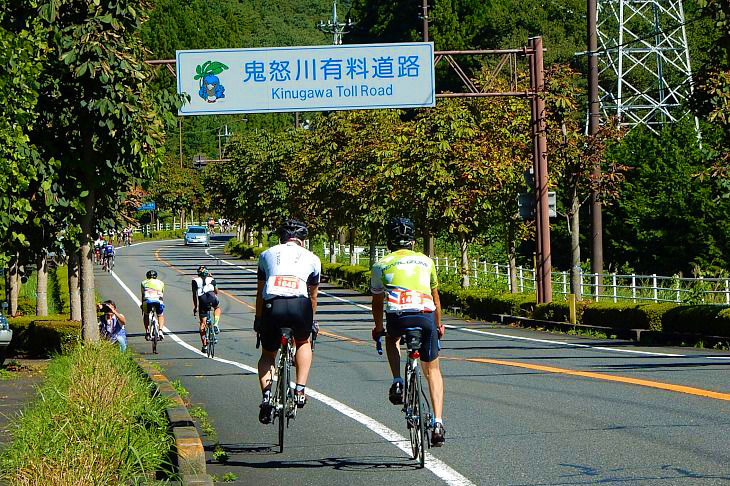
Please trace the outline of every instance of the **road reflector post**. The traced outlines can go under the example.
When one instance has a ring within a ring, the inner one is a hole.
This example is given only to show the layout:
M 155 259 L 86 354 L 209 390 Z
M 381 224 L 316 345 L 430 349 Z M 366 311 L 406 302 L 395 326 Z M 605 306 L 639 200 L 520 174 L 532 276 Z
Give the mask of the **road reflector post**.
M 568 294 L 569 314 L 569 322 L 574 325 L 577 324 L 576 301 L 576 294 Z

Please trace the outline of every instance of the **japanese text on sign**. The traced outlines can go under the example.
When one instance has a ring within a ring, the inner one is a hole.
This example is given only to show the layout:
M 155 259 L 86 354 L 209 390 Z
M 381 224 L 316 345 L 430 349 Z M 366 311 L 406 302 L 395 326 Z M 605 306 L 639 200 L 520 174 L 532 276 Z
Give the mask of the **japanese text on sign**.
M 291 111 L 308 111 L 433 106 L 435 102 L 433 59 L 433 45 L 429 43 L 324 46 L 285 48 L 177 51 L 178 91 L 191 99 L 180 110 L 181 115 Z

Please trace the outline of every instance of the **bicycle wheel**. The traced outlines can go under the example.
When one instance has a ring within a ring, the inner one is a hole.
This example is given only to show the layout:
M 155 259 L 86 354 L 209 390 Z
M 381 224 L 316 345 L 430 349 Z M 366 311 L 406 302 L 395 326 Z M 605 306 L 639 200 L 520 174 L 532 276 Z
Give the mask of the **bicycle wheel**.
M 159 331 L 156 311 L 152 310 L 149 314 L 149 320 L 151 337 L 152 347 L 153 354 L 157 354 L 157 344 L 159 340 Z
M 282 347 L 280 357 L 280 363 L 278 371 L 278 381 L 277 386 L 279 390 L 278 397 L 277 410 L 279 423 L 278 424 L 279 443 L 280 453 L 283 453 L 284 441 L 285 418 L 287 414 L 290 398 L 289 387 L 289 377 L 290 371 L 288 359 L 288 344 Z
M 410 373 L 408 384 L 407 397 L 407 408 L 409 428 L 413 458 L 419 462 L 419 467 L 423 468 L 425 464 L 425 424 L 423 414 L 421 386 L 418 368 L 414 368 Z
M 215 341 L 215 336 L 213 331 L 213 327 L 210 320 L 210 316 L 206 319 L 207 333 L 208 351 L 207 353 L 209 358 L 214 357 Z

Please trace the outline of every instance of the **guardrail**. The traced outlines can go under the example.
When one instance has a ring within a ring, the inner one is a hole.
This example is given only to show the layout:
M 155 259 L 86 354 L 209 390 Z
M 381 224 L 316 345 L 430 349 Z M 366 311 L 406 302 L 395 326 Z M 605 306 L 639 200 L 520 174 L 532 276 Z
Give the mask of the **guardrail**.
M 597 301 L 612 301 L 694 303 L 702 303 L 730 305 L 730 278 L 691 278 L 675 276 L 643 275 L 638 274 L 624 275 L 614 273 L 604 274 L 581 273 L 581 293 L 584 297 Z M 483 287 L 512 292 L 508 265 L 472 260 L 470 264 L 469 273 L 475 287 Z M 570 277 L 567 271 L 552 273 L 553 298 L 565 298 L 570 292 Z M 535 287 L 534 269 L 517 266 L 517 292 L 534 292 Z M 457 259 L 446 257 L 438 257 L 434 259 L 438 272 L 448 276 L 460 276 L 460 265 Z

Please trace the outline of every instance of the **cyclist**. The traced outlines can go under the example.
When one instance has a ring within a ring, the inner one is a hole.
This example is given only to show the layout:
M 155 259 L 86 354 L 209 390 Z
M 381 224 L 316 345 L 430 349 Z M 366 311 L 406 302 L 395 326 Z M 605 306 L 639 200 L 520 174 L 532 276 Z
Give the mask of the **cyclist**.
M 439 446 L 443 445 L 445 432 L 442 416 L 443 408 L 443 381 L 440 369 L 438 355 L 440 347 L 439 340 L 444 335 L 444 327 L 441 321 L 441 312 L 436 271 L 433 261 L 423 254 L 412 250 L 415 239 L 415 228 L 411 220 L 404 218 L 394 218 L 385 226 L 390 253 L 372 267 L 371 279 L 372 309 L 375 325 L 372 331 L 373 338 L 377 339 L 384 329 L 383 316 L 384 309 L 387 327 L 386 350 L 393 381 L 389 391 L 389 400 L 394 404 L 402 404 L 404 383 L 400 371 L 399 341 L 405 330 L 411 328 L 420 328 L 422 332 L 422 343 L 419 351 L 422 368 L 428 382 L 434 414 L 434 427 L 432 433 L 432 445 Z
M 158 273 L 154 270 L 149 270 L 146 274 L 146 279 L 141 282 L 141 294 L 143 319 L 147 341 L 151 340 L 149 328 L 149 317 L 148 313 L 152 305 L 156 307 L 159 325 L 159 337 L 161 341 L 164 338 L 162 329 L 163 330 L 165 319 L 163 314 L 164 312 L 164 283 L 158 279 Z
M 220 319 L 221 311 L 219 307 L 219 301 L 217 297 L 218 290 L 216 281 L 209 273 L 207 267 L 200 265 L 197 270 L 197 277 L 192 280 L 193 315 L 197 314 L 199 308 L 200 332 L 202 347 L 202 352 L 206 354 L 208 345 L 206 334 L 206 314 L 212 307 L 214 310 L 213 323 L 215 335 L 219 333 L 219 329 L 218 324 Z
M 281 243 L 270 248 L 260 255 L 258 263 L 256 310 L 254 328 L 261 338 L 262 352 L 258 364 L 258 371 L 263 398 L 260 408 L 259 420 L 263 423 L 269 423 L 271 418 L 269 401 L 272 383 L 272 370 L 280 341 L 280 327 L 290 327 L 293 331 L 296 347 L 296 380 L 295 399 L 298 409 L 306 404 L 305 388 L 312 359 L 311 345 L 309 340 L 314 323 L 313 319 L 317 306 L 317 293 L 321 270 L 321 263 L 318 257 L 302 246 L 309 232 L 304 224 L 294 218 L 284 222 L 277 231 Z
M 105 239 L 104 241 L 102 234 L 99 234 L 98 238 L 95 240 L 94 244 L 94 248 L 95 252 L 94 255 L 96 263 L 101 263 L 102 252 L 102 248 L 106 245 Z
M 115 255 L 115 249 L 113 244 L 109 240 L 103 248 L 103 267 L 108 270 L 111 270 L 111 263 Z

